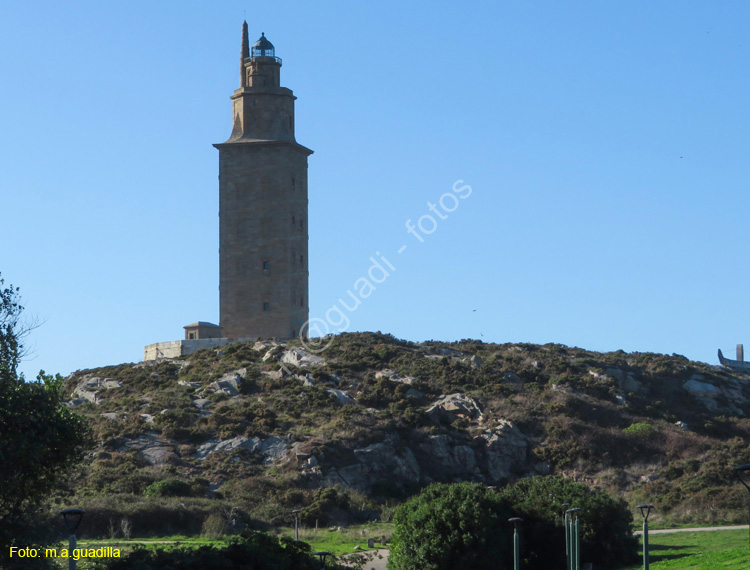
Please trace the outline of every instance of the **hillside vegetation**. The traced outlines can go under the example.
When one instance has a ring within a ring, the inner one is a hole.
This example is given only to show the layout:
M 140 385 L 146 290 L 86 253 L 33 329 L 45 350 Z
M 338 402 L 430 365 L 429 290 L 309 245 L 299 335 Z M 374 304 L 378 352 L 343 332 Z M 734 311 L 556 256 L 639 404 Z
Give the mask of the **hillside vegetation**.
M 558 345 L 488 344 L 477 341 L 410 343 L 377 332 L 337 335 L 322 353 L 313 356 L 298 342 L 257 341 L 202 351 L 183 358 L 82 370 L 65 379 L 71 407 L 91 420 L 98 444 L 85 465 L 59 493 L 66 504 L 75 502 L 90 511 L 98 533 L 115 535 L 126 517 L 134 532 L 216 532 L 264 524 L 289 524 L 293 508 L 301 508 L 303 524 L 322 526 L 377 519 L 388 520 L 395 506 L 431 482 L 474 481 L 497 486 L 534 474 L 558 474 L 596 486 L 632 502 L 654 502 L 659 516 L 672 522 L 731 522 L 744 520 L 745 490 L 738 486 L 731 468 L 749 461 L 750 376 L 688 360 L 682 356 L 623 352 L 599 353 Z M 161 527 L 153 528 L 153 511 L 158 510 Z

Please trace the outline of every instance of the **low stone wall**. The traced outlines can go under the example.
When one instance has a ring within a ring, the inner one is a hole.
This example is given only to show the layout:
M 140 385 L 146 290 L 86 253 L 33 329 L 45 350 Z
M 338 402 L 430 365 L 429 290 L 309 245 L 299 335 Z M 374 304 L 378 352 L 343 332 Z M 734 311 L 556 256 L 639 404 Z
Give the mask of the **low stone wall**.
M 197 351 L 210 348 L 214 348 L 244 341 L 257 340 L 254 338 L 214 338 L 212 339 L 201 339 L 170 341 L 156 343 L 148 345 L 144 349 L 144 361 L 156 360 L 162 358 L 175 358 L 193 353 Z

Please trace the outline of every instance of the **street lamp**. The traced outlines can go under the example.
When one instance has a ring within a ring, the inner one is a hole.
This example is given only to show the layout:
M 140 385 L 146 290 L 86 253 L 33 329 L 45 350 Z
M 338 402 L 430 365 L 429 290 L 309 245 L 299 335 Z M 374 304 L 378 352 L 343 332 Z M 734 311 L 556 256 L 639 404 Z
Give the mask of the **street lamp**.
M 518 523 L 523 522 L 523 519 L 518 517 L 513 517 L 508 520 L 508 522 L 512 522 L 514 525 L 514 538 L 513 542 L 514 546 L 514 570 L 520 570 L 520 542 L 518 528 Z
M 292 511 L 295 517 L 295 540 L 299 542 L 299 531 L 298 516 L 301 511 L 301 509 L 295 509 Z
M 748 490 L 750 493 L 750 486 L 743 476 L 748 477 L 747 472 L 750 471 L 750 464 L 743 464 L 735 467 L 735 472 L 737 476 L 740 481 Z M 748 500 L 748 511 L 750 517 L 750 497 Z
M 581 508 L 567 509 L 566 514 L 570 528 L 569 535 L 570 544 L 568 562 L 568 570 L 580 570 L 580 546 L 579 519 L 577 513 L 581 511 Z M 571 515 L 576 514 L 575 519 L 573 522 Z
M 654 508 L 654 506 L 650 504 L 642 504 L 635 507 L 640 510 L 640 512 L 643 518 L 643 562 L 644 570 L 649 570 L 648 524 L 648 517 L 650 513 Z
M 562 517 L 564 525 L 565 537 L 566 566 L 566 570 L 570 570 L 569 565 L 570 555 L 569 544 L 570 540 L 569 533 L 569 527 L 568 520 L 569 516 L 566 510 L 572 505 L 569 503 L 562 503 L 563 511 Z
M 76 570 L 77 565 L 74 556 L 74 551 L 77 545 L 77 541 L 75 533 L 83 517 L 86 513 L 86 511 L 82 509 L 71 508 L 61 511 L 60 513 L 63 517 L 65 525 L 69 532 L 69 570 Z
M 314 553 L 315 556 L 319 556 L 322 564 L 321 569 L 325 570 L 325 561 L 326 557 L 334 555 L 330 552 L 326 551 L 320 551 L 322 552 L 318 552 Z

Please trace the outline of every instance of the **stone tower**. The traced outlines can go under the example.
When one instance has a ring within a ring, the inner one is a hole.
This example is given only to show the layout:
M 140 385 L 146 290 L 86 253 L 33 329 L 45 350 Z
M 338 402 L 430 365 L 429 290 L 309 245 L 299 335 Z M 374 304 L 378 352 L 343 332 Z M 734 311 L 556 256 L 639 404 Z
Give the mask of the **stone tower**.
M 220 223 L 220 322 L 223 337 L 235 338 L 271 337 L 288 338 L 306 334 L 308 315 L 308 218 L 307 158 L 313 151 L 297 143 L 294 132 L 294 96 L 291 90 L 280 86 L 281 59 L 275 56 L 275 48 L 263 34 L 250 50 L 247 25 L 243 22 L 240 65 L 240 86 L 231 97 L 233 104 L 233 132 L 226 142 L 214 145 L 219 151 Z

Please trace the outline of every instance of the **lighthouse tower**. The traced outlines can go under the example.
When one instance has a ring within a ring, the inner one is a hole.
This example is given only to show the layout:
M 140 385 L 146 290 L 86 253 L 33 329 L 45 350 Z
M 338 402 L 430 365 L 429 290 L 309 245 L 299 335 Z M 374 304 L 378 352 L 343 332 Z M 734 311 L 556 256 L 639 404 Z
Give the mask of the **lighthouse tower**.
M 264 34 L 250 49 L 247 25 L 243 22 L 240 65 L 240 86 L 231 97 L 233 104 L 233 130 L 227 142 L 214 145 L 219 151 L 220 283 L 220 324 L 224 338 L 287 337 L 305 336 L 308 317 L 308 212 L 307 157 L 314 152 L 296 142 L 294 127 L 294 96 L 291 90 L 280 86 L 281 59 L 275 56 L 275 48 Z

